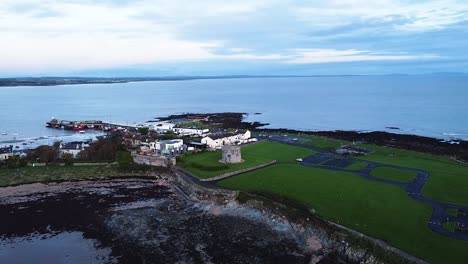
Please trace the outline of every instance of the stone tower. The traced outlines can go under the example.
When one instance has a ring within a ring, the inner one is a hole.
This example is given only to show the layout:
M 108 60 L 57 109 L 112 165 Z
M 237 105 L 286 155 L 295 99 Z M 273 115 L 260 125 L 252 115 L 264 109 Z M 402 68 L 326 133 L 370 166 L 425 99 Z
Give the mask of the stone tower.
M 241 153 L 240 146 L 230 145 L 226 145 L 222 147 L 222 158 L 221 162 L 226 163 L 240 163 L 244 160 L 241 159 Z

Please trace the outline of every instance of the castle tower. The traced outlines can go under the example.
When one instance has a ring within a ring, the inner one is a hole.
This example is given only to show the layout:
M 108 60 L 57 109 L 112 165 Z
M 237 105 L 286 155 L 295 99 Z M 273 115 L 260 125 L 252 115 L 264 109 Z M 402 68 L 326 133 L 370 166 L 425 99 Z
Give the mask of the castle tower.
M 236 163 L 242 163 L 240 146 L 230 145 L 226 145 L 222 147 L 222 158 L 221 162 L 226 163 L 231 163 L 229 164 Z

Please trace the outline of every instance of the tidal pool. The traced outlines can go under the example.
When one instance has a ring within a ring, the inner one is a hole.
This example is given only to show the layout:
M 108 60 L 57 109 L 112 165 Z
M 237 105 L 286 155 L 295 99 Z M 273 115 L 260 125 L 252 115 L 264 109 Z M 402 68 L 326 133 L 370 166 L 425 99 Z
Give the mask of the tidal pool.
M 69 263 L 116 263 L 116 259 L 111 256 L 111 249 L 107 247 L 101 247 L 99 241 L 84 238 L 82 232 L 65 232 L 57 234 L 33 234 L 29 236 L 18 237 L 0 240 L 0 263 L 18 264 L 31 263 L 52 263 L 56 264 Z

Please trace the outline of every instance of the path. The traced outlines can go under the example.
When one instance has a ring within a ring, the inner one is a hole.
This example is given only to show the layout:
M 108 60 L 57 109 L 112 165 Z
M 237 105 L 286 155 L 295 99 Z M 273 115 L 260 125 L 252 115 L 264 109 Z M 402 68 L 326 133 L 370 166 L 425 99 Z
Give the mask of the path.
M 331 151 L 313 146 L 307 145 L 292 141 L 289 137 L 276 136 L 262 138 L 266 140 L 314 150 L 319 153 L 307 157 L 303 159 L 302 165 L 308 167 L 321 169 L 325 169 L 356 174 L 366 179 L 384 183 L 398 186 L 404 189 L 409 197 L 413 199 L 430 205 L 433 209 L 432 214 L 428 222 L 428 226 L 433 232 L 456 239 L 468 241 L 468 231 L 463 232 L 458 230 L 451 232 L 443 227 L 443 222 L 454 222 L 466 228 L 468 227 L 468 216 L 459 213 L 456 217 L 451 215 L 447 214 L 447 209 L 458 209 L 458 211 L 468 212 L 468 206 L 459 205 L 432 200 L 423 196 L 421 192 L 423 188 L 429 179 L 430 175 L 427 171 L 407 167 L 384 164 L 340 155 Z M 416 172 L 417 176 L 409 183 L 399 182 L 375 177 L 370 174 L 372 170 L 381 167 L 392 168 Z M 352 170 L 344 169 L 345 166 L 334 166 L 333 159 L 339 160 L 335 164 L 340 165 L 351 164 L 354 162 L 366 162 L 368 166 L 360 170 Z M 328 161 L 332 161 L 326 165 L 322 165 Z

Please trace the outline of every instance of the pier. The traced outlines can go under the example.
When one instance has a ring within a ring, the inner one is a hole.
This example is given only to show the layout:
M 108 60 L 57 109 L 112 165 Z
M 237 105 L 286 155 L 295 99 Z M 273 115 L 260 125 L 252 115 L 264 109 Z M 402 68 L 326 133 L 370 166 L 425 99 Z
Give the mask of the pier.
M 81 120 L 73 121 L 65 120 L 53 119 L 46 123 L 46 127 L 57 129 L 73 130 L 78 131 L 82 131 L 88 129 L 93 129 L 98 130 L 109 131 L 115 129 L 135 129 L 139 126 L 133 125 L 124 124 L 113 122 L 108 122 L 100 120 Z

